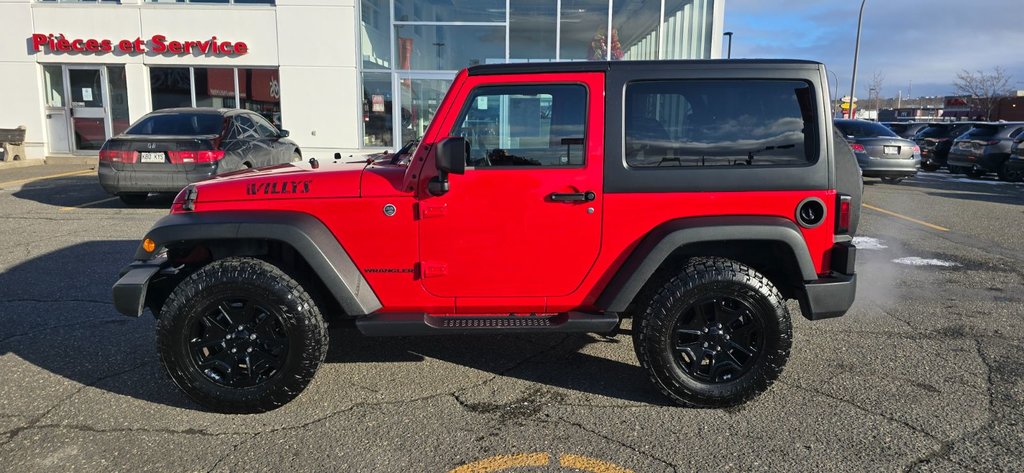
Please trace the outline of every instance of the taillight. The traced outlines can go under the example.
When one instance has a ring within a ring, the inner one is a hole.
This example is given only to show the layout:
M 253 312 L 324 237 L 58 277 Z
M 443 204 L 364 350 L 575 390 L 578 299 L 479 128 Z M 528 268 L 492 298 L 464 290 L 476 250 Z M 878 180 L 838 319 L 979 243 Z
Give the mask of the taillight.
M 1000 143 L 1000 141 L 998 140 L 991 140 L 983 143 L 983 144 L 988 145 L 996 145 Z
M 224 151 L 220 150 L 205 150 L 203 151 L 167 151 L 168 158 L 172 163 L 179 164 L 204 163 L 211 163 L 223 159 L 224 155 Z
M 861 144 L 852 143 L 854 144 L 850 144 L 850 148 L 855 152 L 862 152 L 862 153 L 866 151 L 864 146 Z
M 835 234 L 846 234 L 849 232 L 850 226 L 852 207 L 852 197 L 848 195 L 838 194 L 837 211 Z
M 99 154 L 99 160 L 101 161 L 115 163 L 135 163 L 139 154 L 135 151 L 127 150 L 120 150 L 102 149 Z
M 920 153 L 921 149 L 920 146 L 914 146 L 913 148 L 913 152 L 916 153 Z

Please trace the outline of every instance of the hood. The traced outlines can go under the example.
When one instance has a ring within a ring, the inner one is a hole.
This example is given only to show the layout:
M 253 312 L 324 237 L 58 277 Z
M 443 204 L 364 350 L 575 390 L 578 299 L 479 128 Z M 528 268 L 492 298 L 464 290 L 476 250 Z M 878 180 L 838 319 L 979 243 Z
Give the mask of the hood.
M 327 161 L 321 163 L 318 169 L 313 169 L 309 163 L 286 164 L 262 168 L 242 170 L 221 175 L 213 179 L 196 184 L 199 202 L 251 200 L 273 200 L 282 199 L 359 197 L 361 176 L 366 166 L 365 162 L 349 163 Z

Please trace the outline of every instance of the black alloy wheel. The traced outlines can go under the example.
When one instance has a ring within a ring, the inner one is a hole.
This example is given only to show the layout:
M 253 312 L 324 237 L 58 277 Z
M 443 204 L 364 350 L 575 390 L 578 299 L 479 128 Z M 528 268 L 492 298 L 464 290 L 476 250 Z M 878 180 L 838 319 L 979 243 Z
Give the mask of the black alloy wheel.
M 187 331 L 190 335 L 189 346 L 192 361 L 197 369 L 213 382 L 232 388 L 243 388 L 256 386 L 265 382 L 280 372 L 288 356 L 288 338 L 280 310 L 271 309 L 265 301 L 234 297 L 212 302 L 206 309 L 202 317 L 191 320 Z
M 792 327 L 789 313 L 782 295 L 769 279 L 743 263 L 720 257 L 695 257 L 687 261 L 678 273 L 661 278 L 652 288 L 641 290 L 643 311 L 633 319 L 633 343 L 641 366 L 645 368 L 654 385 L 672 401 L 685 406 L 703 408 L 717 408 L 735 406 L 748 401 L 766 390 L 780 375 L 788 359 L 792 341 Z
M 695 380 L 707 383 L 719 383 L 728 382 L 740 377 L 748 372 L 764 348 L 764 323 L 757 315 L 757 310 L 749 303 L 726 293 L 705 296 L 691 305 L 676 322 L 674 329 L 674 345 L 680 369 Z

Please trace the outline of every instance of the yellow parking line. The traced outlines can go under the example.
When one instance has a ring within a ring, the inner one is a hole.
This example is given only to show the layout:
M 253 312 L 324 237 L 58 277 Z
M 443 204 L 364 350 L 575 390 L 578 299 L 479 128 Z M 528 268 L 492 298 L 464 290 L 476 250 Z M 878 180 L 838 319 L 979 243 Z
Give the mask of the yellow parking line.
M 950 229 L 936 225 L 891 211 L 880 208 L 867 204 L 862 204 L 863 207 L 882 213 L 901 219 L 927 227 L 933 229 L 946 232 L 950 232 Z
M 571 469 L 594 473 L 634 473 L 631 470 L 612 463 L 580 455 L 564 454 L 559 457 L 559 464 L 562 468 Z
M 45 180 L 63 177 L 75 176 L 80 175 L 96 173 L 96 171 L 91 169 L 89 170 L 73 171 L 51 175 L 35 177 L 18 180 L 4 182 L 0 183 L 0 187 L 4 187 L 18 185 L 41 180 Z
M 536 467 L 548 465 L 550 461 L 550 457 L 549 453 L 539 452 L 537 453 L 530 453 L 506 455 L 499 455 L 481 460 L 450 470 L 449 473 L 491 473 L 514 468 L 529 467 Z
M 66 207 L 59 209 L 61 211 L 66 211 L 73 210 L 90 206 L 97 204 L 103 203 L 118 199 L 118 197 L 110 197 L 103 199 L 99 200 L 85 203 L 74 206 Z

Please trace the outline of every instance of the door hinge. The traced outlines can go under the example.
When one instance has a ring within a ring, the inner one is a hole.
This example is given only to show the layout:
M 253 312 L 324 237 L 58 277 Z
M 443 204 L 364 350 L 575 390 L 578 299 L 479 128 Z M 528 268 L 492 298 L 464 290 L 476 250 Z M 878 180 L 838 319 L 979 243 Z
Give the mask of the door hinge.
M 447 276 L 447 266 L 445 263 L 435 262 L 423 262 L 419 265 L 422 269 L 422 277 L 425 278 Z
M 419 207 L 420 209 L 420 218 L 432 218 L 445 216 L 447 213 L 447 205 L 434 206 L 426 205 L 421 203 Z

